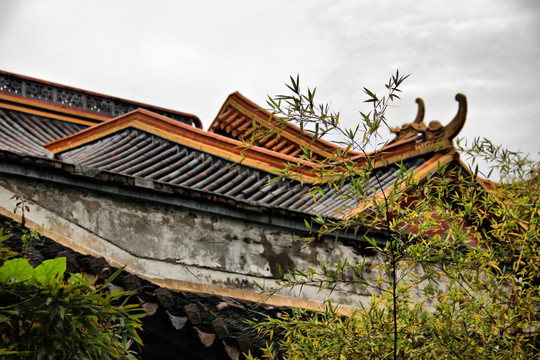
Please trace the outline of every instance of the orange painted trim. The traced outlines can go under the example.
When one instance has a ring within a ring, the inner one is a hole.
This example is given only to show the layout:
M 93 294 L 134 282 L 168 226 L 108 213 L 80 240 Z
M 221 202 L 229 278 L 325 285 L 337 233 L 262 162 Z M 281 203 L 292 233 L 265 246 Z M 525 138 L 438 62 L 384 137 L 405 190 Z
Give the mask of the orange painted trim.
M 199 149 L 218 156 L 271 172 L 278 170 L 282 170 L 287 162 L 305 166 L 295 172 L 304 176 L 306 181 L 315 178 L 310 170 L 317 164 L 258 147 L 253 147 L 244 151 L 242 142 L 216 134 L 204 131 L 143 109 L 138 109 L 129 113 L 108 121 L 83 130 L 77 133 L 49 143 L 45 145 L 46 149 L 56 154 L 72 149 L 129 127 L 133 127 L 193 148 Z
M 351 157 L 342 161 L 348 161 L 352 160 L 357 162 L 359 166 L 363 166 L 368 158 L 375 158 L 375 162 L 374 166 L 378 168 L 416 156 L 439 151 L 443 149 L 452 149 L 453 145 L 450 140 L 444 139 L 437 142 L 430 142 L 426 141 L 418 142 L 420 136 L 410 138 L 389 144 L 379 150 L 370 153 L 350 152 Z M 268 121 L 271 117 L 271 113 L 263 109 L 248 99 L 238 92 L 235 92 L 228 97 L 209 129 L 219 128 L 225 122 L 228 117 L 222 116 L 226 113 L 226 109 L 230 106 L 245 116 L 246 118 L 245 122 L 251 127 L 251 117 L 260 125 L 268 128 Z M 314 138 L 308 134 L 301 132 L 299 128 L 290 124 L 283 132 L 282 136 L 292 142 L 298 144 L 309 145 L 312 152 L 324 158 L 329 158 L 333 153 L 327 149 L 337 149 L 340 147 L 320 139 L 310 145 L 310 141 Z M 326 149 L 322 149 L 324 144 Z
M 390 164 L 402 161 L 416 156 L 423 155 L 433 152 L 440 152 L 449 150 L 453 150 L 453 145 L 451 141 L 445 140 L 437 142 L 416 142 L 420 137 L 413 137 L 384 146 L 382 149 L 372 152 L 355 156 L 348 160 L 356 161 L 360 164 L 364 164 L 367 158 L 375 159 L 374 167 L 376 168 L 386 166 Z
M 71 135 L 51 142 L 44 145 L 45 148 L 55 154 L 63 152 L 98 139 L 125 128 L 129 126 L 129 123 L 125 122 L 113 122 L 115 119 L 93 126 Z M 97 129 L 100 131 L 91 131 Z
M 93 123 L 102 122 L 110 119 L 110 116 L 102 115 L 78 109 L 70 108 L 36 99 L 0 92 L 0 101 L 6 104 L 11 104 L 15 106 L 21 106 L 25 107 L 26 111 L 30 110 L 37 111 L 42 111 L 47 113 L 46 117 L 66 116 Z
M 91 126 L 96 124 L 95 122 L 87 121 L 76 118 L 60 115 L 44 111 L 37 110 L 22 106 L 15 105 L 1 101 L 0 102 L 0 108 L 18 111 L 30 114 L 58 120 L 74 123 L 86 125 Z
M 89 91 L 52 82 L 31 77 L 8 72 L 6 71 L 0 70 L 0 74 L 14 77 L 29 81 L 36 82 L 46 85 L 60 88 L 88 95 L 126 103 L 140 107 L 146 107 L 154 110 L 167 112 L 181 116 L 187 117 L 191 119 L 193 125 L 202 130 L 202 122 L 197 116 L 192 114 L 151 105 L 103 94 Z M 84 110 L 73 110 L 76 111 L 80 111 L 86 113 Z M 106 116 L 107 120 L 111 116 Z M 41 102 L 47 104 L 52 104 L 45 102 Z M 91 112 L 90 112 L 90 114 L 96 114 Z M 26 99 L 25 97 L 21 97 Z
M 445 154 L 438 153 L 414 170 L 414 181 L 419 182 L 423 180 L 440 166 L 441 167 L 445 166 L 460 156 L 455 151 L 451 151 Z M 371 201 L 367 203 L 363 203 L 348 212 L 341 217 L 346 218 L 355 214 L 363 212 L 374 205 Z M 375 196 L 374 201 L 382 201 L 393 190 L 394 186 L 393 184 L 381 191 Z M 402 183 L 399 190 L 402 191 L 405 184 Z
M 274 116 L 271 113 L 254 103 L 238 92 L 233 92 L 227 99 L 221 108 L 213 123 L 209 126 L 209 131 L 219 127 L 227 119 L 223 115 L 227 106 L 231 106 L 246 117 L 245 121 L 250 127 L 252 119 L 258 124 L 266 128 L 270 128 L 268 121 Z M 306 132 L 301 131 L 298 127 L 292 124 L 288 124 L 288 126 L 282 131 L 281 136 L 286 139 L 294 143 L 305 146 L 309 146 L 311 151 L 323 157 L 329 157 L 340 147 L 320 138 L 313 142 L 313 136 Z M 358 154 L 355 151 L 350 154 Z

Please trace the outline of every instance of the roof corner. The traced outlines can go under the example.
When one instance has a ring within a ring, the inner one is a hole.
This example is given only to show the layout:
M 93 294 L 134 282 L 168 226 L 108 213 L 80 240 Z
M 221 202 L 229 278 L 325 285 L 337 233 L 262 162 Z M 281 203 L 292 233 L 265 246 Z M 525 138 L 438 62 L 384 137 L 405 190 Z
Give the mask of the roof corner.
M 444 126 L 437 120 L 430 121 L 429 126 L 424 123 L 425 106 L 422 99 L 418 98 L 415 100 L 418 104 L 418 112 L 415 119 L 412 123 L 408 123 L 389 129 L 397 136 L 389 143 L 395 143 L 404 140 L 413 138 L 418 136 L 421 143 L 447 143 L 450 145 L 453 138 L 457 136 L 465 124 L 467 112 L 467 100 L 465 95 L 459 93 L 454 97 L 458 103 L 458 110 L 455 116 L 448 125 Z

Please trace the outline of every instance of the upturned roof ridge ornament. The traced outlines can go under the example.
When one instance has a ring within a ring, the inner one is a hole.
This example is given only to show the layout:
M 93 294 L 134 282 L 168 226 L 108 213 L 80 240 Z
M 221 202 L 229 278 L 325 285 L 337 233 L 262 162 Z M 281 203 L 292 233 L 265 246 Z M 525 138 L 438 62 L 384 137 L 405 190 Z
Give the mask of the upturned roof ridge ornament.
M 423 101 L 421 98 L 417 98 L 418 110 L 415 120 L 411 123 L 406 123 L 399 127 L 391 127 L 389 130 L 397 136 L 389 143 L 393 143 L 421 135 L 424 135 L 424 141 L 440 141 L 446 139 L 451 140 L 457 136 L 463 127 L 466 119 L 467 109 L 467 100 L 465 95 L 459 93 L 454 97 L 458 103 L 458 110 L 455 116 L 447 126 L 443 126 L 440 122 L 436 120 L 430 121 L 429 125 L 424 124 L 425 106 Z

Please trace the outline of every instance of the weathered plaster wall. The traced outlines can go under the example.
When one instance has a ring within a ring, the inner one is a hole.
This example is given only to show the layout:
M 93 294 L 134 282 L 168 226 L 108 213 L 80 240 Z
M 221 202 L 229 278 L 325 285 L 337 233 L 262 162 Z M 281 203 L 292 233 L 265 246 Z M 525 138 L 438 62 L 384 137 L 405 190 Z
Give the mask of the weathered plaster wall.
M 15 193 L 32 202 L 31 210 L 27 215 L 28 219 L 47 228 L 53 227 L 55 236 L 80 250 L 96 255 L 103 256 L 113 264 L 125 266 L 129 270 L 172 287 L 245 298 L 252 300 L 259 297 L 253 281 L 271 286 L 278 275 L 278 266 L 287 269 L 317 267 L 321 261 L 326 263 L 340 261 L 347 257 L 351 262 L 361 261 L 363 255 L 361 249 L 332 241 L 308 244 L 298 239 L 306 234 L 275 226 L 177 206 L 110 194 L 43 181 L 14 177 L 0 177 L 0 205 L 8 212 L 14 208 L 14 201 L 10 199 Z M 281 297 L 275 297 L 274 303 L 295 305 L 294 298 L 304 301 L 308 307 L 312 302 L 322 302 L 329 294 L 307 285 L 300 293 L 300 289 L 281 292 Z M 334 300 L 344 305 L 354 305 L 365 298 L 358 289 L 344 289 L 330 294 Z

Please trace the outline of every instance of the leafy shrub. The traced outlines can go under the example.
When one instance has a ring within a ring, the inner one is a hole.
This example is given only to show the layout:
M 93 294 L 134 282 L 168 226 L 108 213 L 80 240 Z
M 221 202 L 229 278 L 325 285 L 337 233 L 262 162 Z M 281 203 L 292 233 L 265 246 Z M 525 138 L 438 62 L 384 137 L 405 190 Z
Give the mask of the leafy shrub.
M 144 316 L 144 311 L 137 305 L 127 303 L 129 293 L 116 290 L 110 291 L 107 286 L 120 274 L 121 269 L 115 273 L 102 285 L 97 284 L 98 276 L 91 281 L 85 274 L 72 274 L 65 282 L 66 258 L 58 258 L 45 261 L 34 269 L 26 259 L 16 258 L 5 261 L 0 270 L 0 355 L 6 358 L 29 359 L 135 359 L 135 353 L 131 348 L 134 343 L 143 344 L 137 332 L 141 327 L 140 318 Z

